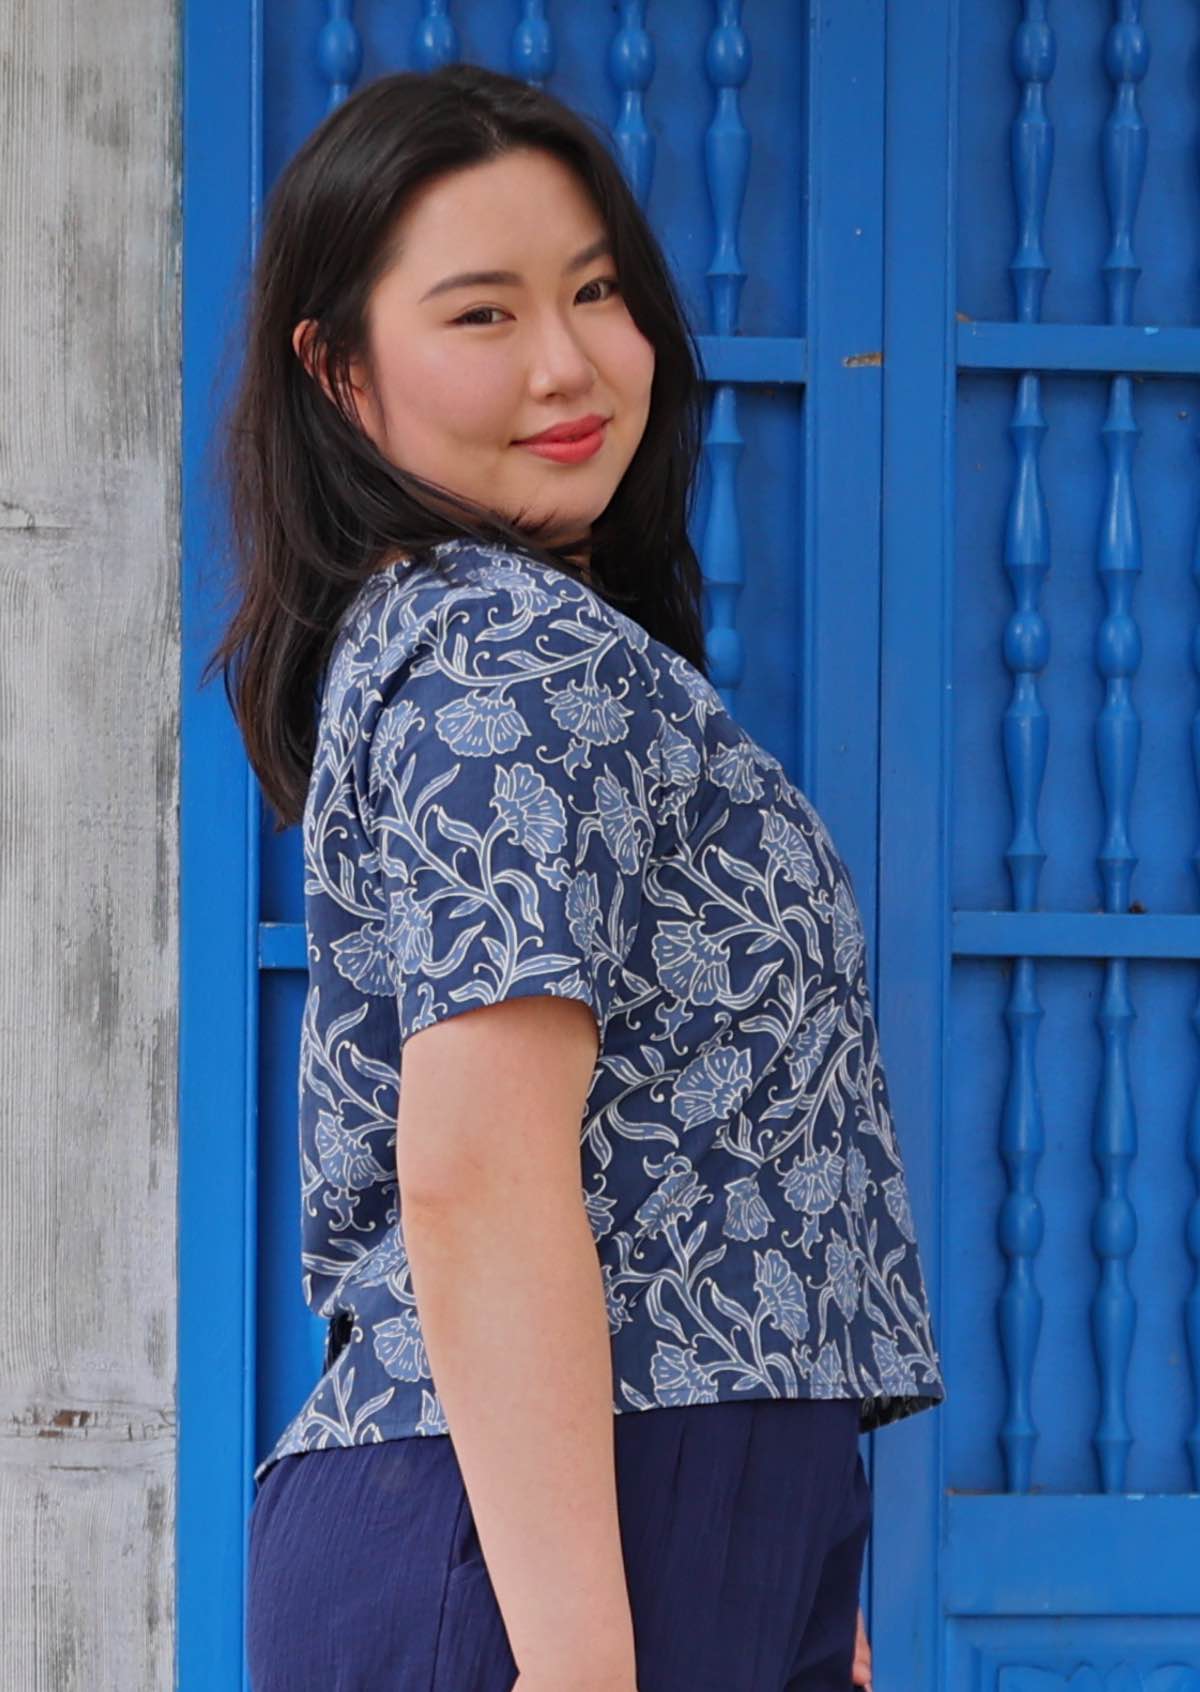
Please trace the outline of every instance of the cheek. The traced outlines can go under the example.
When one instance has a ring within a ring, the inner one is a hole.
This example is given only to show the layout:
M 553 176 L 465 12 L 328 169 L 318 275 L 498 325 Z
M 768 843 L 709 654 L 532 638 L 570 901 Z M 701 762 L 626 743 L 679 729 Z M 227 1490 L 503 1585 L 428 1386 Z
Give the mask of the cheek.
M 494 433 L 498 418 L 506 420 L 511 412 L 510 381 L 497 360 L 469 356 L 469 350 L 435 339 L 415 341 L 402 358 L 390 360 L 385 374 L 390 433 L 396 436 L 439 434 L 461 438 L 488 438 Z
M 627 318 L 615 336 L 612 351 L 612 361 L 627 399 L 648 395 L 655 368 L 655 356 L 652 344 L 637 328 L 631 318 Z

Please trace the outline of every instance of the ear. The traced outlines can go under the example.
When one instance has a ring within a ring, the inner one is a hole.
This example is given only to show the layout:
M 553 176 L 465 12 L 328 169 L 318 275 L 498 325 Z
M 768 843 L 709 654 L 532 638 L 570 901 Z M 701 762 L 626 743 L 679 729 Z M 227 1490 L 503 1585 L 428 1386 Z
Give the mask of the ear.
M 326 349 L 315 349 L 317 323 L 312 319 L 305 319 L 296 325 L 292 338 L 293 349 L 309 376 L 318 381 L 327 398 L 333 403 L 333 395 L 327 371 Z M 352 364 L 348 382 L 351 408 L 360 428 L 364 427 L 363 410 L 364 404 L 369 410 L 370 398 L 367 388 L 354 378 L 360 374 L 357 364 Z
M 324 359 L 321 359 L 319 369 L 314 364 L 314 346 L 316 326 L 315 320 L 307 318 L 296 325 L 292 338 L 293 351 L 299 359 L 309 376 L 318 381 L 327 397 L 332 400 L 332 394 L 325 370 Z

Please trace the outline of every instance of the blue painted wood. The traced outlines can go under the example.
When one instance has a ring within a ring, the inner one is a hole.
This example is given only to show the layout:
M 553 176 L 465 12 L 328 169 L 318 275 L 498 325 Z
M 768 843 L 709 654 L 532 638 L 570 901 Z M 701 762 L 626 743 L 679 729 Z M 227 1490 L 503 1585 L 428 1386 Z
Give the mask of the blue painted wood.
M 952 913 L 948 950 L 953 958 L 1013 958 L 1026 957 L 1103 959 L 1113 957 L 1144 959 L 1162 958 L 1200 962 L 1200 915 L 1113 914 L 1042 911 L 1027 913 L 1000 911 L 976 912 L 957 910 Z M 263 922 L 259 930 L 259 963 L 263 969 L 305 968 L 305 939 L 302 924 Z
M 879 606 L 877 1011 L 895 1118 L 902 1142 L 925 1270 L 948 1377 L 946 1403 L 938 1414 L 906 1420 L 875 1440 L 871 1634 L 875 1687 L 941 1689 L 944 1621 L 942 1578 L 944 1444 L 955 1394 L 962 1403 L 964 1388 L 952 1346 L 940 1205 L 949 1045 L 947 889 L 951 880 L 947 778 L 950 714 L 947 674 L 952 601 L 950 503 L 954 406 L 953 183 L 948 164 L 956 110 L 954 67 L 958 62 L 958 11 L 954 0 L 923 0 L 922 6 L 889 8 L 886 42 L 886 201 L 880 273 L 888 279 L 884 300 Z M 998 158 L 1003 162 L 1014 100 L 1009 97 Z M 995 1335 L 992 1307 L 981 1304 L 976 1319 Z M 854 497 L 868 497 L 866 475 L 854 479 Z M 994 1238 L 994 1212 L 976 1237 Z M 997 298 L 994 316 L 1009 308 Z
M 624 0 L 620 7 L 620 24 L 613 38 L 608 59 L 609 73 L 618 97 L 618 114 L 613 126 L 615 148 L 627 180 L 641 208 L 646 209 L 653 172 L 655 149 L 654 137 L 646 120 L 645 98 L 654 75 L 656 60 L 653 38 L 645 26 L 645 0 Z
M 1184 1230 L 1187 1246 L 1193 1262 L 1192 1281 L 1184 1301 L 1184 1325 L 1190 1369 L 1192 1397 L 1192 1418 L 1186 1442 L 1190 1460 L 1193 1489 L 1200 1491 L 1200 1087 L 1198 1083 L 1193 1095 L 1189 1114 L 1186 1150 L 1195 1185 L 1195 1197 L 1189 1208 Z M 1192 753 L 1197 779 L 1200 780 L 1200 710 L 1192 718 Z M 1198 525 L 1193 561 L 1193 578 L 1200 590 L 1200 529 Z M 1193 640 L 1193 664 L 1200 674 L 1200 629 L 1198 625 Z M 1200 1036 L 1200 1000 L 1193 1007 L 1191 1021 Z M 1200 875 L 1200 851 L 1193 854 L 1194 867 Z
M 1176 133 L 1196 44 L 1195 12 L 1169 2 L 1152 10 L 1153 57 L 1136 0 L 1114 0 L 1106 15 L 1038 0 L 1007 11 L 964 0 L 934 17 L 903 14 L 894 34 L 907 74 L 944 45 L 954 72 L 933 120 L 889 77 L 898 122 L 926 122 L 927 182 L 946 161 L 941 299 L 931 303 L 899 279 L 886 344 L 890 373 L 911 409 L 918 358 L 932 359 L 939 331 L 947 337 L 937 441 L 901 440 L 887 411 L 885 463 L 896 462 L 897 553 L 884 557 L 884 600 L 895 608 L 884 642 L 885 815 L 894 770 L 895 857 L 921 865 L 906 937 L 915 957 L 937 958 L 937 988 L 917 1002 L 907 1033 L 937 1047 L 942 1247 L 955 1270 L 942 1307 L 949 1398 L 942 1424 L 941 1684 L 978 1688 L 1200 1684 L 1200 1588 L 1190 1550 L 1200 1529 L 1196 1432 L 1200 1390 L 1186 1345 L 1200 1243 L 1195 1052 L 1197 969 L 1195 682 L 1194 616 L 1183 576 L 1195 567 L 1194 383 L 1200 346 L 1194 164 Z M 928 546 L 938 561 L 913 594 L 911 561 Z M 935 232 L 907 225 L 908 201 L 894 209 L 910 250 Z M 1012 206 L 998 164 L 1004 136 L 1011 133 Z
M 1181 1554 L 1194 1540 L 1194 1527 L 1200 1494 L 1153 1495 L 1131 1493 L 1026 1497 L 1001 1494 L 947 1496 L 944 1571 L 946 1614 L 988 1618 L 1058 1615 L 1061 1635 L 1063 1617 L 1150 1616 L 1196 1616 L 1197 1574 L 1194 1558 Z M 1147 1556 L 1147 1547 L 1160 1547 L 1159 1555 Z M 1190 1655 L 1194 1665 L 1194 1631 Z
M 957 361 L 961 370 L 971 370 L 1111 373 L 1118 370 L 1134 375 L 1200 375 L 1200 329 L 1171 325 L 1029 324 L 962 320 L 957 326 Z
M 1106 810 L 1106 830 L 1099 857 L 1105 911 L 1128 911 L 1136 855 L 1130 839 L 1131 807 L 1142 731 L 1131 685 L 1141 654 L 1141 634 L 1133 613 L 1133 590 L 1142 566 L 1132 462 L 1135 439 L 1141 434 L 1133 416 L 1132 378 L 1120 373 L 1113 378 L 1103 432 L 1109 471 L 1098 549 L 1098 570 L 1106 593 L 1106 612 L 1097 637 L 1097 664 L 1107 688 L 1096 726 L 1097 757 Z M 1130 1167 L 1138 1146 L 1129 1039 L 1134 1013 L 1125 958 L 1107 962 L 1098 1022 L 1106 1045 L 1093 1146 L 1103 1186 L 1094 1217 L 1093 1242 L 1102 1270 L 1090 1311 L 1101 1379 L 1101 1411 L 1094 1439 L 1104 1491 L 1123 1490 L 1132 1439 L 1125 1398 L 1137 1311 L 1128 1269 L 1139 1229 L 1129 1190 Z M 1119 16 L 1105 40 L 1105 65 L 1115 89 L 1113 108 L 1104 126 L 1102 156 L 1104 185 L 1112 223 L 1112 243 L 1103 265 L 1110 322 L 1126 326 L 1131 320 L 1134 288 L 1141 267 L 1135 261 L 1132 235 L 1145 169 L 1147 134 L 1137 106 L 1137 86 L 1148 68 L 1148 42 L 1138 20 L 1140 0 L 1119 0 Z
M 1004 552 L 1015 604 L 1004 631 L 1005 661 L 1015 680 L 1003 727 L 1003 747 L 1013 812 L 1013 834 L 1005 853 L 1016 911 L 1035 909 L 1044 854 L 1036 825 L 1048 746 L 1048 722 L 1036 681 L 1049 660 L 1049 634 L 1037 603 L 1049 562 L 1048 514 L 1039 471 L 1039 452 L 1046 429 L 1039 372 L 1021 374 L 1009 431 L 1016 454 Z M 1036 1276 L 1036 1258 L 1044 1237 L 1043 1211 L 1036 1189 L 1037 1167 L 1045 1145 L 1037 1077 L 1037 1038 L 1042 1016 L 1034 958 L 1015 958 L 1006 1014 L 1012 1057 L 999 1146 L 1009 1182 L 997 1225 L 999 1242 L 1009 1264 L 996 1315 L 1009 1387 L 1001 1435 L 1009 1490 L 1028 1490 L 1037 1431 L 1031 1404 L 1032 1379 L 1043 1309 Z M 1036 321 L 1048 268 L 1041 242 L 1055 133 L 1046 110 L 1045 87 L 1054 69 L 1055 45 L 1042 0 L 1026 0 L 1014 41 L 1012 63 L 1022 96 L 1013 126 L 1011 154 L 1018 227 L 1017 251 L 1010 265 L 1018 321 Z
M 185 11 L 182 101 L 184 246 L 183 271 L 181 694 L 179 1195 L 175 1685 L 182 1692 L 200 1692 L 241 1683 L 245 1520 L 252 1495 L 258 1350 L 256 1280 L 246 1269 L 257 1260 L 257 1131 L 259 800 L 219 683 L 200 691 L 199 672 L 221 629 L 216 610 L 222 584 L 216 567 L 225 536 L 206 481 L 213 410 L 225 394 L 227 336 L 261 192 L 260 8 L 243 0 L 211 0 L 202 13 Z
M 353 20 L 353 0 L 328 0 L 329 16 L 319 35 L 317 43 L 317 60 L 320 74 L 329 86 L 329 106 L 333 107 L 342 101 L 357 80 L 362 65 L 362 44 L 360 34 Z
M 737 712 L 751 727 L 776 609 L 756 592 L 772 552 L 782 548 L 802 601 L 791 658 L 792 700 L 779 705 L 796 722 L 796 752 L 780 755 L 826 817 L 852 874 L 871 953 L 872 987 L 878 994 L 880 965 L 877 923 L 881 508 L 883 447 L 885 40 L 883 9 L 868 0 L 840 0 L 836 7 L 813 8 L 807 22 L 805 58 L 770 95 L 761 87 L 784 48 L 778 8 L 758 17 L 753 68 L 742 96 L 754 147 L 747 194 L 752 208 L 765 180 L 779 183 L 776 221 L 794 201 L 805 211 L 797 272 L 777 272 L 795 293 L 803 370 L 803 436 L 793 460 L 773 459 L 756 415 L 743 403 L 738 414 L 746 444 L 740 468 L 747 539 L 739 618 L 747 653 L 747 681 L 737 696 Z M 928 1581 L 932 1563 L 920 1519 L 924 1505 L 933 1528 L 936 1495 L 932 1485 L 908 1525 L 906 1546 L 875 1533 L 868 1548 L 861 1596 L 877 1664 L 888 1661 L 887 1631 L 899 1622 L 908 1641 L 905 1680 L 919 1685 L 920 1665 L 936 1655 L 936 1622 Z M 763 535 L 753 516 L 763 486 L 761 466 L 773 464 L 779 480 L 793 483 L 799 496 L 791 536 L 777 526 Z M 749 270 L 742 305 L 743 335 L 768 327 L 747 319 L 756 284 L 774 263 L 759 219 L 749 218 L 740 231 Z M 936 1275 L 936 1248 L 922 1173 L 923 1122 L 906 1132 L 910 1199 Z M 864 1459 L 872 1487 L 887 1491 L 896 1466 L 910 1459 L 914 1442 L 878 1440 L 864 1441 Z M 881 1048 L 893 1073 L 895 1038 L 881 1020 Z M 803 112 L 803 133 L 789 137 L 784 128 L 791 107 Z M 777 738 L 769 721 L 755 731 L 770 744 Z M 706 374 L 718 374 L 705 350 Z
M 740 22 L 741 0 L 716 0 L 717 21 L 707 41 L 704 63 L 707 77 L 715 92 L 715 109 L 705 137 L 705 174 L 714 221 L 713 254 L 707 272 L 712 326 L 719 336 L 731 338 L 737 330 L 739 303 L 746 276 L 737 245 L 750 159 L 750 136 L 739 109 L 739 92 L 751 70 L 750 41 Z M 731 711 L 743 673 L 744 645 L 738 622 L 740 596 L 745 579 L 736 469 L 744 444 L 738 425 L 737 395 L 732 383 L 718 383 L 710 394 L 703 448 L 710 476 L 710 499 L 699 552 L 705 588 L 706 646 L 710 678 Z
M 429 72 L 443 64 L 452 62 L 462 56 L 457 30 L 448 13 L 448 0 L 428 0 L 420 9 L 420 16 L 413 30 L 411 46 L 411 63 L 407 68 Z
M 1116 914 L 1054 910 L 1028 913 L 955 909 L 952 913 L 950 952 L 956 958 L 981 957 L 1014 958 L 1021 956 L 1102 959 L 1108 958 L 1200 960 L 1200 917 L 1193 914 L 1156 913 Z
M 741 339 L 731 336 L 699 334 L 696 339 L 704 376 L 708 382 L 760 384 L 772 389 L 780 385 L 801 385 L 808 381 L 807 348 L 804 338 L 757 335 L 752 339 Z
M 521 18 L 514 31 L 508 68 L 511 74 L 537 87 L 544 87 L 555 66 L 554 38 L 550 22 L 546 15 L 545 0 L 521 0 Z
M 864 1585 L 877 1685 L 946 1688 L 1065 1684 L 1072 1665 L 1100 1663 L 1097 1628 L 1130 1662 L 1124 1684 L 1163 1685 L 1150 1628 L 1197 1672 L 1200 1596 L 1189 1582 L 1200 1486 L 1200 894 L 1200 741 L 1194 378 L 1200 374 L 1200 192 L 1186 124 L 1199 25 L 1184 0 L 1159 0 L 1151 66 L 1135 0 L 1115 0 L 1109 17 L 1044 1 L 933 0 L 884 12 L 875 0 L 754 11 L 729 0 L 627 0 L 612 6 L 328 0 L 303 32 L 282 0 L 264 0 L 262 45 L 222 3 L 186 18 L 192 99 L 185 391 L 194 430 L 213 356 L 206 324 L 228 296 L 257 203 L 250 152 L 270 179 L 323 113 L 366 76 L 466 56 L 540 79 L 602 122 L 668 252 L 696 327 L 711 398 L 695 534 L 705 566 L 716 675 L 745 722 L 817 801 L 850 865 L 867 927 L 881 1040 L 949 1385 L 946 1409 L 891 1428 L 867 1453 L 876 1511 Z M 229 1501 L 310 1380 L 319 1326 L 301 1305 L 295 1215 L 294 1054 L 305 962 L 297 839 L 259 834 L 251 798 L 214 832 L 212 794 L 228 795 L 237 750 L 222 722 L 185 718 L 185 926 L 186 1051 L 193 1162 L 185 1146 L 185 1248 L 214 1159 L 243 1177 L 205 1313 L 259 1370 L 231 1439 L 232 1396 L 191 1387 L 205 1351 L 195 1291 L 181 1330 L 182 1450 L 222 1484 L 181 1490 L 181 1581 L 207 1568 L 198 1530 L 237 1532 Z M 203 1686 L 233 1682 L 208 1640 Z M 189 572 L 204 549 L 187 530 Z

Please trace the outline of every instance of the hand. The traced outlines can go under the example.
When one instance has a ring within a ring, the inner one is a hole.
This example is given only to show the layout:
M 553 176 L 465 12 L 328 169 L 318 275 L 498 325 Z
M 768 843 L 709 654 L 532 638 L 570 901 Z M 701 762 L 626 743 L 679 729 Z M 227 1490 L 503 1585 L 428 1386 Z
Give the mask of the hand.
M 861 1607 L 858 1611 L 857 1628 L 852 1674 L 853 1686 L 863 1686 L 867 1692 L 872 1692 L 871 1683 L 871 1652 Z

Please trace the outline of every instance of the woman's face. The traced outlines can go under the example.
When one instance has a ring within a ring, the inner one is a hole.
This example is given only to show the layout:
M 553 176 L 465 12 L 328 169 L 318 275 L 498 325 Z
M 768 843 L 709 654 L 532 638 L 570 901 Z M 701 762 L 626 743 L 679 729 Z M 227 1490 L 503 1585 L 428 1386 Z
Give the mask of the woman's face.
M 636 326 L 618 289 L 602 219 L 575 173 L 550 153 L 526 148 L 431 181 L 411 200 L 398 225 L 398 256 L 371 294 L 367 312 L 374 381 L 362 367 L 351 367 L 360 422 L 391 462 L 497 511 L 511 521 L 551 518 L 546 541 L 584 533 L 608 505 L 643 436 L 650 405 L 655 352 Z M 521 444 L 525 437 L 590 416 L 604 420 L 591 455 L 554 459 Z M 302 323 L 292 339 L 300 353 Z

